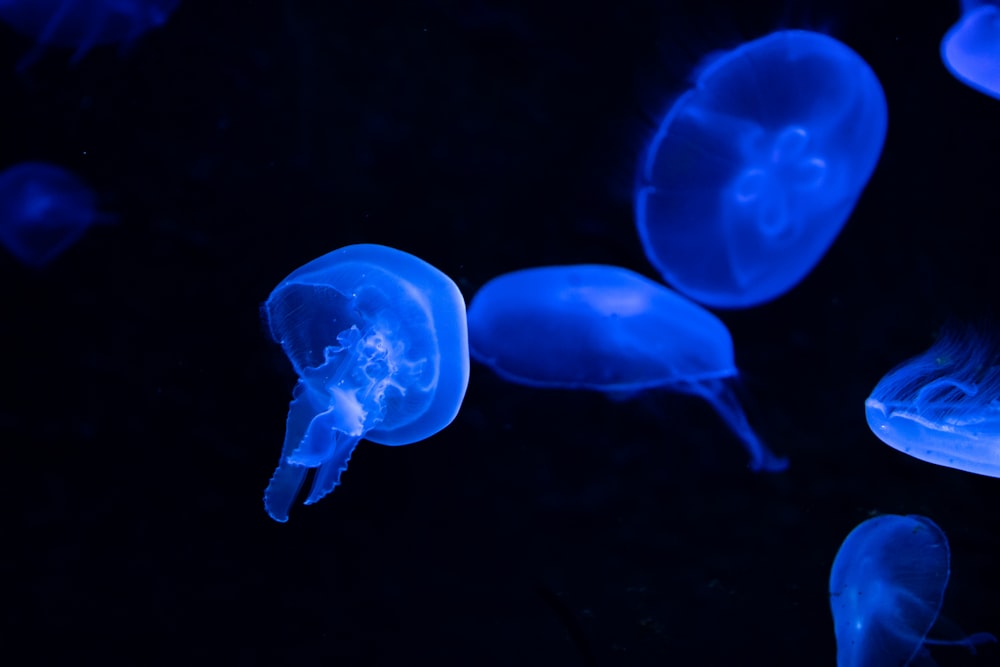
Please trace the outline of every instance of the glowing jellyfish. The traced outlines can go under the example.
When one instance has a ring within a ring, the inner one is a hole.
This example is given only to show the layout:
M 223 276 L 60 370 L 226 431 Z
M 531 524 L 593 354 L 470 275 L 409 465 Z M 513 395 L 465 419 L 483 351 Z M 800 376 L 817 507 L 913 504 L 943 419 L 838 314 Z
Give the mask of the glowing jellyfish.
M 880 380 L 865 404 L 866 418 L 871 429 L 883 442 L 900 451 L 927 462 L 993 477 L 1000 477 L 1000 371 L 997 344 L 981 333 L 970 327 L 946 329 L 936 343 L 924 353 L 901 364 Z
M 77 241 L 92 224 L 113 221 L 113 216 L 99 213 L 96 208 L 96 197 L 92 190 L 73 174 L 59 167 L 44 163 L 29 162 L 16 165 L 0 173 L 0 240 L 10 253 L 27 266 L 38 268 L 45 266 Z
M 998 3 L 985 0 L 962 0 L 962 17 L 945 35 L 941 43 L 940 51 L 944 65 L 955 78 L 972 88 L 992 97 L 1000 99 L 1000 7 Z
M 872 70 L 853 50 L 829 36 L 791 29 L 774 33 L 716 57 L 700 69 L 694 88 L 681 96 L 667 113 L 641 160 L 635 195 L 636 224 L 648 258 L 673 288 L 709 306 L 728 308 L 747 307 L 771 300 L 797 285 L 821 258 L 849 217 L 880 156 L 887 126 L 885 94 Z
M 108 44 L 120 44 L 126 48 L 149 30 L 162 26 L 179 4 L 180 0 L 0 0 L 0 19 L 21 33 L 35 40 L 37 46 L 20 61 L 18 68 L 23 69 L 31 65 L 41 54 L 44 49 L 51 46 L 73 48 L 72 64 L 78 62 L 92 47 Z
M 829 583 L 830 600 L 837 646 L 837 667 L 878 667 L 911 665 L 919 657 L 924 665 L 934 665 L 927 652 L 926 645 L 961 645 L 973 651 L 976 644 L 997 641 L 990 633 L 980 633 L 954 641 L 927 638 L 938 617 L 950 573 L 950 553 L 947 538 L 934 522 L 923 516 L 881 515 L 859 524 L 844 540 L 834 560 Z
M 731 336 L 724 324 L 713 315 L 665 287 L 628 270 L 614 266 L 580 265 L 533 268 L 506 274 L 487 282 L 473 298 L 468 312 L 471 355 L 509 381 L 539 387 L 598 390 L 613 395 L 629 394 L 652 388 L 664 388 L 699 396 L 709 402 L 743 443 L 751 457 L 750 466 L 753 470 L 780 471 L 787 467 L 786 459 L 775 456 L 753 432 L 731 384 L 737 374 Z
M 469 362 L 465 303 L 455 284 L 435 267 L 407 253 L 380 245 L 351 245 L 323 255 L 292 272 L 273 291 L 263 308 L 273 337 L 281 345 L 299 377 L 290 406 L 282 455 L 264 497 L 266 511 L 274 519 L 283 523 L 309 469 L 315 469 L 311 490 L 304 504 L 313 504 L 335 489 L 357 443 L 362 439 L 385 445 L 405 445 L 425 439 L 447 426 L 459 412 L 468 382 Z

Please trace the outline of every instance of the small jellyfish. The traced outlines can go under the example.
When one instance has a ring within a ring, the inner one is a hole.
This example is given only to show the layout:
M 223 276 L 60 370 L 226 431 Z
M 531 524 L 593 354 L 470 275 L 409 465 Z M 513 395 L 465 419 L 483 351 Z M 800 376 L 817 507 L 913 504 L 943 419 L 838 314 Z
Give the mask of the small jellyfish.
M 112 221 L 115 217 L 96 211 L 96 197 L 92 190 L 73 174 L 57 166 L 45 163 L 27 162 L 13 166 L 0 173 L 0 242 L 24 265 L 34 268 L 42 268 L 76 242 L 92 224 Z
M 962 0 L 962 16 L 957 23 L 948 30 L 941 42 L 940 51 L 943 64 L 955 78 L 972 88 L 989 96 L 1000 99 L 1000 8 L 999 3 L 987 0 Z
M 933 665 L 925 645 L 961 645 L 975 653 L 975 644 L 997 641 L 990 633 L 980 633 L 954 640 L 930 639 L 928 635 L 938 618 L 950 572 L 950 552 L 946 536 L 934 522 L 923 516 L 881 515 L 863 522 L 853 529 L 841 545 L 833 563 L 829 584 L 830 601 L 837 647 L 837 667 L 878 667 L 911 665 L 919 657 L 921 665 Z
M 19 62 L 18 69 L 23 70 L 30 66 L 41 54 L 44 49 L 51 46 L 71 48 L 75 50 L 70 62 L 76 64 L 92 47 L 108 44 L 120 44 L 126 49 L 148 30 L 162 26 L 179 4 L 180 0 L 0 0 L 0 19 L 21 33 L 35 40 L 36 46 Z
M 700 68 L 694 87 L 675 101 L 641 158 L 635 193 L 635 220 L 647 257 L 671 286 L 689 297 L 713 307 L 738 309 L 772 300 L 798 284 L 826 252 L 849 217 L 880 156 L 887 127 L 887 103 L 878 79 L 864 60 L 844 44 L 826 35 L 796 30 L 779 31 L 714 57 Z
M 267 513 L 278 522 L 287 522 L 289 509 L 311 468 L 316 470 L 305 505 L 316 503 L 336 487 L 352 453 L 361 438 L 383 445 L 405 445 L 428 438 L 450 424 L 459 411 L 468 384 L 469 360 L 465 303 L 457 287 L 445 274 L 417 257 L 389 247 L 365 244 L 344 247 L 315 259 L 289 274 L 272 292 L 263 308 L 272 336 L 281 345 L 299 377 L 292 395 L 281 458 L 263 498 Z
M 469 307 L 469 330 L 471 355 L 508 381 L 537 387 L 597 390 L 612 396 L 630 395 L 650 388 L 664 388 L 695 395 L 707 400 L 741 440 L 750 455 L 752 470 L 783 471 L 788 461 L 773 454 L 752 431 L 731 383 L 737 375 L 731 336 L 724 324 L 710 313 L 667 288 L 626 269 L 602 264 L 531 268 L 506 274 L 487 282 L 474 297 Z
M 924 461 L 982 475 L 1000 477 L 1000 370 L 997 347 L 994 341 L 972 327 L 950 327 L 945 330 L 935 344 L 924 353 L 899 365 L 880 380 L 865 403 L 866 419 L 873 433 L 891 447 Z

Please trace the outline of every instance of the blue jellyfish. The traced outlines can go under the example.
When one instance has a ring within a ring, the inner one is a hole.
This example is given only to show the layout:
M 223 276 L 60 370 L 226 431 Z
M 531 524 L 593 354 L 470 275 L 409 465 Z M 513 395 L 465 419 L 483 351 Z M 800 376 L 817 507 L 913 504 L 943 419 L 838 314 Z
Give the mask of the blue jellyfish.
M 900 451 L 927 462 L 993 477 L 1000 477 L 1000 368 L 996 343 L 973 327 L 960 328 L 952 326 L 945 329 L 935 344 L 925 352 L 893 369 L 880 380 L 865 403 L 866 417 L 870 428 L 883 442 Z
M 96 197 L 92 190 L 71 173 L 59 167 L 47 163 L 27 162 L 13 166 L 0 173 L 0 242 L 22 263 L 33 268 L 41 268 L 49 263 L 77 241 L 92 224 L 112 221 L 115 217 L 96 211 Z
M 149 30 L 163 25 L 179 4 L 180 0 L 0 0 L 0 19 L 21 33 L 35 40 L 36 46 L 19 62 L 18 69 L 22 70 L 31 65 L 47 46 L 74 48 L 74 53 L 70 61 L 75 64 L 93 47 L 108 44 L 120 44 L 126 48 Z
M 447 426 L 457 415 L 468 384 L 469 360 L 465 303 L 456 285 L 439 270 L 413 255 L 385 246 L 364 244 L 344 247 L 317 258 L 292 272 L 274 289 L 263 308 L 273 339 L 281 345 L 299 377 L 290 405 L 281 457 L 264 495 L 265 508 L 272 518 L 283 523 L 309 469 L 316 469 L 305 505 L 316 503 L 336 487 L 352 453 L 361 438 L 384 445 L 404 445 L 423 440 Z
M 850 215 L 880 156 L 888 123 L 884 93 L 873 71 L 853 50 L 829 36 L 798 30 L 780 31 L 742 45 L 702 65 L 693 88 L 676 99 L 641 158 L 635 193 L 636 224 L 648 258 L 672 287 L 707 306 L 737 308 L 759 304 L 779 296 L 800 282 L 825 253 Z
M 929 645 L 962 645 L 975 652 L 974 645 L 997 640 L 989 633 L 979 633 L 953 641 L 927 638 L 938 617 L 950 573 L 950 552 L 946 536 L 934 522 L 923 516 L 881 515 L 859 524 L 844 540 L 834 560 L 829 583 L 830 600 L 837 646 L 837 667 L 878 667 L 911 665 L 918 657 L 923 665 L 933 665 L 925 647 Z
M 962 18 L 945 34 L 940 47 L 941 57 L 945 66 L 954 77 L 972 88 L 1000 100 L 1000 7 L 997 2 L 986 0 L 962 0 Z
M 696 395 L 708 401 L 744 443 L 751 457 L 752 470 L 783 471 L 788 461 L 773 454 L 753 432 L 731 384 L 737 373 L 731 336 L 724 324 L 713 315 L 665 287 L 623 268 L 600 265 L 578 265 L 532 268 L 502 275 L 483 286 L 473 299 L 468 312 L 471 355 L 508 381 L 539 387 L 597 390 L 613 396 L 633 394 L 649 388 L 665 388 Z

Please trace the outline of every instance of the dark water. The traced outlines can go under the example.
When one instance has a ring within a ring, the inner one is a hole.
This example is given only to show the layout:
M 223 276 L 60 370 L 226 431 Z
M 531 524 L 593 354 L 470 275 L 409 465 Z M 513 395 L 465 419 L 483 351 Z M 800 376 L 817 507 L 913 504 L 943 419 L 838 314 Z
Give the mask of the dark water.
M 883 372 L 926 348 L 947 318 L 979 320 L 996 316 L 1000 103 L 954 82 L 938 60 L 938 41 L 958 15 L 957 3 L 860 2 L 502 2 L 491 0 L 391 2 L 187 0 L 168 23 L 121 58 L 113 48 L 96 49 L 74 69 L 56 49 L 19 77 L 12 68 L 31 43 L 3 27 L 0 33 L 0 154 L 3 166 L 30 159 L 60 163 L 88 181 L 121 223 L 96 229 L 40 274 L 1 256 L 0 435 L 3 451 L 2 642 L 17 664 L 197 665 L 833 665 L 835 652 L 826 581 L 838 545 L 854 526 L 875 513 L 924 513 L 940 525 L 952 543 L 952 577 L 943 612 L 966 630 L 1000 632 L 1000 481 L 921 463 L 881 444 L 865 426 L 862 403 Z M 693 398 L 657 393 L 619 404 L 593 394 L 534 390 L 507 384 L 476 365 L 463 410 L 451 427 L 425 442 L 397 449 L 362 443 L 336 492 L 315 507 L 294 506 L 289 524 L 274 524 L 263 511 L 261 495 L 278 457 L 294 374 L 261 325 L 258 308 L 275 284 L 295 267 L 334 248 L 358 242 L 384 243 L 422 257 L 453 277 L 467 298 L 498 273 L 534 265 L 591 262 L 623 265 L 655 278 L 634 230 L 629 191 L 638 150 L 700 56 L 783 27 L 822 29 L 846 42 L 872 64 L 889 98 L 889 132 L 881 162 L 841 236 L 810 276 L 788 295 L 760 308 L 719 313 L 733 332 L 750 418 L 773 449 L 792 460 L 784 475 L 753 475 L 739 444 L 708 406 Z M 975 659 L 958 650 L 934 650 L 940 665 L 1000 665 L 1000 649 L 986 646 Z

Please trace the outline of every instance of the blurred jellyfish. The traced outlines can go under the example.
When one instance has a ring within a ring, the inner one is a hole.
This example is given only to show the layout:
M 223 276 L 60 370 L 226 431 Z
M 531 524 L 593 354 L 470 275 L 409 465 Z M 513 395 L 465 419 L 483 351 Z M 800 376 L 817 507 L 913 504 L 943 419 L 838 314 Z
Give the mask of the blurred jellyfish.
M 93 224 L 114 221 L 114 216 L 98 212 L 96 208 L 96 197 L 92 190 L 73 174 L 60 167 L 45 163 L 27 162 L 13 166 L 0 173 L 0 242 L 22 263 L 33 268 L 43 268 L 79 240 L 86 230 Z
M 108 44 L 119 44 L 127 48 L 146 32 L 163 25 L 179 4 L 180 0 L 0 0 L 0 19 L 21 33 L 35 40 L 36 45 L 18 64 L 18 70 L 27 69 L 47 47 L 62 47 L 75 49 L 70 61 L 75 64 L 85 56 L 93 47 Z
M 986 0 L 962 0 L 962 15 L 958 22 L 948 30 L 941 42 L 940 51 L 943 64 L 955 78 L 972 88 L 1000 100 L 1000 7 L 997 2 Z

